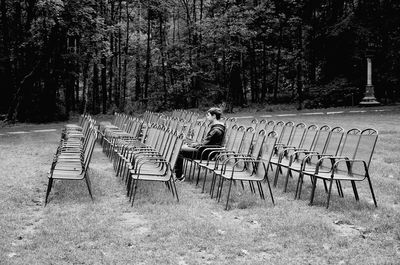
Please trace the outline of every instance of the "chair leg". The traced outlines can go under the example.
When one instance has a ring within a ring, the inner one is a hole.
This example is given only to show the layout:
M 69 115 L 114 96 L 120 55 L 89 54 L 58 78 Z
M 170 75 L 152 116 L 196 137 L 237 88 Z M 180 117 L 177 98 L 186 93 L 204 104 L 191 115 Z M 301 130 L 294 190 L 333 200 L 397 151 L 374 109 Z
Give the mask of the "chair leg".
M 216 181 L 216 174 L 214 171 L 213 173 L 210 189 L 210 194 L 212 200 L 214 193 L 214 192 Z
M 135 196 L 136 194 L 139 181 L 139 177 L 137 180 L 135 180 L 134 190 L 133 191 L 132 197 L 131 206 L 133 206 L 135 198 Z
M 222 191 L 223 187 L 224 179 L 221 175 L 220 178 L 220 182 L 221 184 L 219 190 L 219 195 L 218 193 L 218 189 L 217 191 L 218 203 L 219 203 L 222 196 Z M 231 182 L 232 184 L 232 181 Z
M 175 193 L 176 197 L 178 203 L 179 201 L 179 199 L 177 189 L 175 183 L 171 178 L 170 180 L 172 188 L 172 190 L 175 190 Z
M 351 181 L 352 186 L 354 194 L 356 201 L 359 201 L 359 198 L 356 185 L 355 182 L 356 181 Z
M 252 193 L 255 193 L 255 189 L 254 185 L 250 180 L 249 182 L 249 186 Z
M 265 179 L 265 180 L 267 183 L 271 198 L 273 205 L 275 205 L 275 204 L 272 191 L 269 179 L 268 180 L 268 176 L 266 172 Z
M 50 177 L 48 183 L 48 185 L 46 193 L 45 202 L 45 206 L 46 206 L 48 201 L 48 197 L 52 188 L 53 182 L 54 179 Z
M 204 193 L 205 189 L 206 179 L 208 170 L 206 167 L 203 181 L 202 189 L 202 193 Z M 199 170 L 200 172 L 200 168 L 199 166 Z
M 288 182 L 289 178 L 289 174 L 291 173 L 290 169 L 288 167 L 287 172 L 285 179 L 284 186 L 284 190 L 283 190 L 286 194 L 287 190 Z
M 377 203 L 373 189 L 371 180 L 370 179 L 368 172 L 366 175 L 370 188 L 374 203 L 375 207 L 377 207 Z
M 328 210 L 330 200 L 332 187 L 333 183 L 333 182 L 332 178 L 330 181 L 328 193 L 327 203 L 326 207 Z
M 337 180 L 336 183 L 338 191 L 338 193 L 340 197 L 344 197 L 343 190 L 341 184 L 339 180 Z
M 133 191 L 135 183 L 136 182 L 134 178 L 132 176 L 131 184 L 128 191 L 129 195 L 128 194 L 129 198 L 130 203 L 132 200 Z
M 130 173 L 127 178 L 126 187 L 127 190 L 127 194 L 125 194 L 129 197 L 130 196 L 132 181 L 132 179 Z
M 260 182 L 258 181 L 256 182 L 257 184 L 260 196 L 261 199 L 265 200 L 265 198 L 262 186 Z
M 310 203 L 308 204 L 312 205 L 313 203 L 315 192 L 317 182 L 317 178 L 313 178 L 315 179 L 312 181 L 312 189 L 310 197 Z
M 241 186 L 244 191 L 244 185 L 242 180 L 240 180 Z M 236 185 L 235 179 L 234 181 L 235 185 Z
M 199 182 L 200 178 L 201 168 L 202 167 L 198 166 L 198 170 L 197 175 L 196 182 L 195 186 L 197 186 Z
M 279 165 L 277 163 L 274 176 L 274 180 L 273 184 L 275 188 L 277 185 L 279 174 L 282 170 L 281 170 Z
M 295 199 L 300 199 L 301 195 L 302 186 L 303 184 L 304 174 L 301 172 L 299 172 L 298 179 L 297 186 L 296 186 Z
M 328 192 L 328 190 L 325 179 L 323 179 L 324 188 L 326 193 Z
M 85 177 L 86 182 L 90 196 L 93 202 L 93 199 L 91 187 L 91 182 L 88 174 L 86 174 Z
M 231 178 L 229 187 L 228 191 L 227 200 L 225 210 L 228 210 L 229 203 L 229 199 L 232 185 L 232 180 Z

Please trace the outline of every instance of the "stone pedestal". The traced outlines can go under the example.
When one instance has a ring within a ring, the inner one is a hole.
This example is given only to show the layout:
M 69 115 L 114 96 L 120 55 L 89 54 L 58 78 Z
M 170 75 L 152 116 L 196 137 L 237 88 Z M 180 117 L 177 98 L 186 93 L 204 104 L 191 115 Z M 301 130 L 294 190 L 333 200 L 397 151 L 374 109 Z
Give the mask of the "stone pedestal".
M 373 106 L 381 104 L 376 100 L 376 99 L 374 95 L 374 88 L 372 84 L 372 63 L 371 58 L 367 58 L 367 83 L 365 92 L 364 96 L 362 100 L 359 104 L 365 106 Z
M 367 84 L 366 89 L 364 96 L 362 100 L 359 104 L 361 105 L 368 106 L 373 106 L 380 105 L 380 104 L 376 99 L 374 95 L 374 89 L 373 85 L 368 85 Z

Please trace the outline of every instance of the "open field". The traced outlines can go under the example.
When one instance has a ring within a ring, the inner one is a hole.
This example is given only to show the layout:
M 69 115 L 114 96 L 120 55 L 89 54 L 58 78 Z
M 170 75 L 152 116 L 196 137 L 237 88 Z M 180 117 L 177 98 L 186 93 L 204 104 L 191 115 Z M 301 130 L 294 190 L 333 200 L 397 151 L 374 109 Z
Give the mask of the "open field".
M 372 127 L 378 130 L 380 135 L 370 169 L 378 205 L 375 209 L 366 181 L 359 184 L 360 202 L 356 202 L 349 185 L 344 187 L 345 198 L 340 198 L 334 191 L 329 210 L 325 208 L 326 196 L 322 186 L 317 187 L 315 205 L 308 206 L 311 183 L 306 179 L 301 200 L 294 200 L 294 181 L 290 182 L 288 193 L 282 193 L 283 177 L 273 190 L 276 206 L 272 205 L 269 196 L 263 201 L 251 194 L 247 186 L 244 192 L 239 186 L 234 188 L 230 211 L 224 211 L 226 191 L 219 204 L 191 182 L 177 183 L 181 202 L 177 203 L 162 184 L 141 185 L 133 208 L 128 202 L 122 181 L 115 177 L 112 165 L 102 152 L 98 144 L 95 149 L 90 171 L 95 201 L 91 201 L 84 182 L 71 181 L 55 182 L 48 206 L 44 207 L 45 190 L 47 185 L 47 173 L 59 140 L 61 124 L 27 125 L 0 129 L 0 203 L 0 264 L 400 264 L 400 111 L 394 108 L 393 111 L 311 116 L 280 117 L 284 120 L 302 121 L 308 124 L 339 126 L 349 129 L 355 127 L 362 129 Z M 44 130 L 48 128 L 59 129 L 54 131 L 20 134 L 3 134 L 11 130 Z M 251 119 L 240 119 L 238 123 L 249 124 Z

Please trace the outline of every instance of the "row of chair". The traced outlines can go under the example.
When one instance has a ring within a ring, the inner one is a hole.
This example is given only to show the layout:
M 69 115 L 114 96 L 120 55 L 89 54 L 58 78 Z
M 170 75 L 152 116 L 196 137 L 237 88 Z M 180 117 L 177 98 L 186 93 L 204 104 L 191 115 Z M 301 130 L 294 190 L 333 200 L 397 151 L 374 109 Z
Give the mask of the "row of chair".
M 113 121 L 109 123 L 101 123 L 99 127 L 99 139 L 105 153 L 113 163 L 117 175 L 123 179 L 127 187 L 127 194 L 133 205 L 138 183 L 141 181 L 158 181 L 165 182 L 168 188 L 171 190 L 174 197 L 179 200 L 178 193 L 172 177 L 173 169 L 181 147 L 184 136 L 183 132 L 189 129 L 187 121 L 174 117 L 170 117 L 156 113 L 146 112 L 141 119 L 121 114 L 116 114 Z
M 343 190 L 340 182 L 347 181 L 351 183 L 355 198 L 358 202 L 359 198 L 356 183 L 364 180 L 368 181 L 370 189 L 375 206 L 377 206 L 376 200 L 369 173 L 369 167 L 378 137 L 378 133 L 375 129 L 369 128 L 362 130 L 355 128 L 350 129 L 346 131 L 341 127 L 336 127 L 311 125 L 307 126 L 303 123 L 295 124 L 291 122 L 277 122 L 273 128 L 280 133 L 273 157 L 271 159 L 270 165 L 276 167 L 274 179 L 274 186 L 276 186 L 282 169 L 286 169 L 284 188 L 286 193 L 290 177 L 293 178 L 293 172 L 298 173 L 298 178 L 295 195 L 295 199 L 300 198 L 304 176 L 310 176 L 313 185 L 310 200 L 311 205 L 313 201 L 316 187 L 317 179 L 323 179 L 325 189 L 328 195 L 326 206 L 328 208 L 331 195 L 332 184 L 336 183 L 339 195 L 343 198 Z M 260 127 L 267 127 L 270 122 L 253 122 L 256 129 Z M 330 183 L 328 190 L 326 182 Z
M 209 192 L 212 199 L 214 196 L 214 192 L 216 192 L 215 198 L 220 201 L 222 195 L 223 185 L 225 181 L 229 181 L 229 186 L 227 196 L 225 209 L 229 209 L 229 200 L 231 191 L 232 183 L 239 181 L 244 190 L 244 181 L 248 182 L 251 192 L 256 193 L 255 185 L 256 185 L 261 199 L 265 200 L 265 197 L 262 186 L 263 181 L 267 183 L 271 199 L 274 205 L 273 195 L 268 177 L 268 166 L 277 140 L 276 133 L 272 131 L 268 133 L 264 130 L 260 130 L 256 135 L 254 128 L 250 127 L 239 126 L 233 123 L 230 127 L 228 125 L 222 147 L 203 146 L 204 150 L 199 158 L 187 159 L 187 163 L 191 165 L 187 171 L 188 176 L 193 176 L 197 170 L 197 174 L 196 185 L 198 185 L 200 179 L 201 171 L 204 170 L 202 191 L 204 192 L 208 172 L 212 174 L 212 178 Z
M 186 165 L 189 179 L 193 179 L 197 168 L 196 186 L 199 182 L 201 169 L 204 169 L 203 192 L 208 172 L 212 172 L 213 178 L 211 182 L 210 193 L 213 198 L 216 184 L 216 199 L 220 199 L 224 179 L 229 179 L 231 182 L 240 176 L 253 176 L 261 171 L 262 165 L 267 165 L 262 179 L 269 184 L 267 173 L 269 168 L 275 167 L 274 178 L 274 186 L 276 186 L 282 170 L 286 168 L 284 191 L 286 191 L 288 183 L 294 172 L 298 172 L 298 177 L 295 198 L 300 198 L 304 176 L 310 176 L 313 186 L 310 201 L 312 203 L 318 177 L 323 179 L 328 196 L 327 207 L 328 207 L 333 182 L 335 182 L 340 196 L 344 196 L 340 181 L 350 181 L 357 201 L 359 199 L 355 181 L 368 180 L 375 205 L 377 206 L 368 170 L 377 140 L 378 134 L 376 130 L 369 128 L 362 131 L 358 129 L 351 129 L 346 132 L 340 127 L 335 127 L 311 125 L 307 126 L 303 123 L 284 122 L 282 121 L 252 120 L 252 129 L 237 125 L 235 119 L 227 119 L 225 122 L 227 126 L 227 130 L 223 148 L 210 149 L 216 156 L 198 159 L 188 159 Z M 166 128 L 170 127 L 177 132 L 186 132 L 189 137 L 185 136 L 185 141 L 200 141 L 206 134 L 209 128 L 204 122 L 198 121 L 193 124 L 177 117 L 169 117 L 153 113 L 147 113 L 147 120 L 157 120 Z M 121 158 L 127 159 L 126 155 L 137 147 L 130 145 L 129 140 L 119 136 L 109 139 L 114 139 L 114 143 L 108 145 L 105 153 L 117 155 L 118 159 L 113 158 L 114 161 L 119 161 L 115 165 L 118 174 L 120 174 Z M 274 148 L 261 152 L 257 156 L 256 147 L 261 138 L 260 133 L 275 139 Z M 141 144 L 144 144 L 149 135 L 143 130 L 150 127 L 147 123 L 142 123 L 141 130 Z M 129 184 L 130 178 L 126 176 L 126 165 L 124 164 L 122 176 Z M 131 135 L 133 143 L 138 143 L 139 135 Z M 232 165 L 241 166 L 241 173 L 233 169 Z M 255 191 L 253 182 L 249 181 L 251 189 Z M 326 180 L 331 184 L 328 190 L 326 187 Z M 268 150 L 273 150 L 269 159 L 268 157 Z M 124 123 L 125 128 L 129 128 L 128 123 Z M 262 187 L 259 195 L 263 197 Z M 136 119 L 135 124 L 141 123 Z M 248 162 L 240 160 L 241 157 Z M 229 187 L 227 203 L 229 198 Z M 253 161 L 263 161 L 261 163 Z M 230 178 L 226 178 L 230 174 Z
M 85 180 L 87 185 L 88 190 L 91 197 L 93 199 L 90 179 L 87 173 L 95 143 L 97 138 L 97 131 L 95 127 L 95 121 L 90 116 L 82 115 L 78 124 L 67 124 L 62 130 L 60 142 L 55 153 L 48 176 L 48 183 L 45 200 L 45 205 L 47 205 L 49 195 L 53 185 L 54 180 Z

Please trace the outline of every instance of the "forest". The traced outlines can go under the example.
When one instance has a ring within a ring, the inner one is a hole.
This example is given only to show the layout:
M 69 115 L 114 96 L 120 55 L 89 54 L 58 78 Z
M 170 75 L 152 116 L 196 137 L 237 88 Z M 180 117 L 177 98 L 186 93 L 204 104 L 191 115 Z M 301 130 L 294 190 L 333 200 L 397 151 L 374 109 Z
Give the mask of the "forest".
M 276 104 L 294 104 L 300 109 L 358 105 L 365 91 L 367 69 L 366 58 L 372 58 L 372 79 L 377 99 L 384 104 L 391 104 L 400 100 L 400 1 L 394 0 L 131 0 L 0 0 L 1 17 L 0 46 L 0 73 L 2 92 L 0 99 L 0 116 L 8 121 L 49 121 L 66 119 L 73 113 L 108 114 L 116 111 L 130 114 L 147 110 L 162 111 L 180 108 L 198 108 L 225 103 L 228 112 L 235 107 L 264 106 Z

